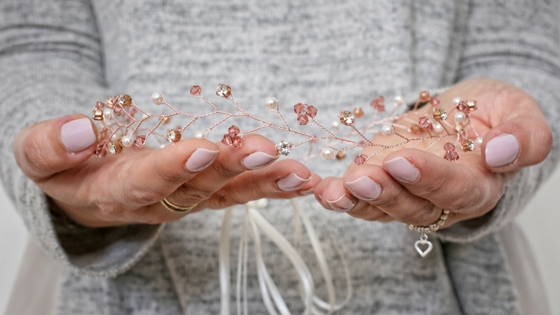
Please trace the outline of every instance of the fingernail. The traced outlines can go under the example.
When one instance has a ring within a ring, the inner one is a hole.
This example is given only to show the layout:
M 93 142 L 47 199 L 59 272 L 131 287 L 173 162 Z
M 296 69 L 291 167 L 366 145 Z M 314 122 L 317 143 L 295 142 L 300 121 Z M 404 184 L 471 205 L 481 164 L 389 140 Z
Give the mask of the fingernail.
M 491 167 L 497 167 L 506 165 L 514 161 L 517 157 L 519 153 L 519 144 L 517 140 L 514 135 L 508 134 L 502 134 L 490 140 L 487 144 L 485 150 L 485 156 L 487 164 Z
M 346 182 L 346 186 L 351 193 L 358 198 L 364 200 L 373 200 L 379 197 L 381 193 L 381 186 L 377 183 L 366 176 L 363 176 L 355 180 L 347 183 Z
M 245 157 L 242 161 L 242 163 L 247 169 L 254 170 L 262 168 L 270 164 L 276 160 L 279 156 L 278 155 L 274 156 L 268 154 L 264 152 L 255 152 Z
M 71 152 L 78 152 L 83 150 L 91 146 L 97 141 L 97 137 L 92 126 L 91 122 L 89 118 L 81 118 L 79 119 L 73 120 L 66 123 L 61 127 L 61 141 L 67 150 Z
M 193 152 L 186 163 L 186 167 L 189 171 L 193 172 L 197 172 L 202 170 L 206 168 L 211 164 L 212 164 L 220 152 L 217 150 L 211 150 L 200 148 Z
M 286 191 L 293 191 L 298 189 L 305 185 L 306 183 L 310 181 L 310 178 L 306 179 L 304 179 L 300 177 L 294 173 L 291 173 L 291 174 L 277 181 L 277 185 L 281 190 Z
M 412 165 L 408 160 L 402 157 L 398 157 L 384 163 L 384 167 L 390 174 L 394 178 L 400 181 L 405 182 L 411 183 L 415 181 L 419 178 L 420 174 L 419 170 Z
M 302 196 L 303 195 L 305 196 L 310 195 L 314 193 L 314 188 L 310 188 L 312 189 L 308 189 L 300 192 Z
M 327 202 L 333 209 L 334 210 L 340 212 L 347 212 L 353 208 L 355 204 L 354 202 L 344 195 L 342 196 L 336 200 L 332 201 L 327 201 Z

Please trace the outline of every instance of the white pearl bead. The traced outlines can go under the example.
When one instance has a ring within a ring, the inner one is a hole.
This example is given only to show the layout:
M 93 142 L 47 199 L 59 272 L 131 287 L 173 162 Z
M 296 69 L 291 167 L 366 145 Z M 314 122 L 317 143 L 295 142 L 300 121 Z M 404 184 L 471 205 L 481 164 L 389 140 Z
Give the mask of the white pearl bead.
M 113 118 L 113 110 L 110 108 L 105 108 L 103 112 L 103 114 L 104 118 L 109 120 Z
M 160 144 L 159 147 L 161 149 L 165 148 L 167 145 L 165 144 Z
M 337 150 L 330 147 L 327 147 L 323 149 L 321 155 L 322 153 L 323 158 L 327 159 L 328 160 L 334 159 L 334 158 L 336 154 Z
M 452 102 L 456 105 L 460 103 L 461 102 L 461 98 L 459 97 L 454 97 L 452 100 Z
M 466 119 L 466 115 L 462 112 L 457 112 L 456 114 L 455 112 L 454 118 L 455 122 L 460 123 L 464 122 Z
M 121 142 L 124 147 L 131 147 L 133 145 L 133 141 L 131 136 L 127 135 L 126 135 L 121 138 Z
M 340 123 L 337 121 L 336 121 L 332 123 L 332 129 L 335 130 L 335 131 L 340 129 Z
M 391 124 L 386 124 L 384 125 L 383 125 L 381 130 L 384 135 L 390 135 L 394 134 L 395 131 L 393 125 Z
M 265 105 L 268 110 L 272 110 L 273 111 L 277 110 L 279 103 L 279 102 L 276 98 L 272 97 L 268 97 L 265 101 Z
M 206 139 L 207 135 L 206 132 L 202 131 L 197 131 L 194 135 L 195 138 L 200 139 Z
M 158 92 L 154 92 L 151 97 L 154 104 L 159 105 L 161 105 L 164 101 L 163 95 L 162 94 Z
M 396 95 L 394 99 L 395 105 L 401 105 L 404 101 L 404 100 L 403 96 L 399 95 L 397 97 Z
M 443 131 L 444 130 L 443 126 L 439 123 L 437 122 L 433 122 L 432 125 L 433 130 L 437 133 L 439 133 Z
M 482 146 L 483 141 L 483 137 L 477 137 L 475 141 L 476 146 L 478 146 L 478 147 Z

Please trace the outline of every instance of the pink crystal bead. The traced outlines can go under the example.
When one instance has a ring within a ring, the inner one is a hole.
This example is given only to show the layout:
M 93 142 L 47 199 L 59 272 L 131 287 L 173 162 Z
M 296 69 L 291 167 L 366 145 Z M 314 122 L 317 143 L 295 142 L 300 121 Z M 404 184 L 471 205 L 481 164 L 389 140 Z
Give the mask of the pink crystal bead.
M 439 98 L 435 97 L 434 97 L 430 100 L 430 104 L 435 107 L 439 106 L 440 105 L 440 101 Z
M 244 142 L 244 141 L 241 137 L 237 136 L 236 135 L 233 139 L 232 144 L 234 147 L 239 148 L 243 146 Z
M 457 152 L 453 151 L 449 151 L 445 153 L 444 158 L 445 159 L 449 161 L 455 161 L 459 159 L 459 156 Z
M 305 109 L 306 105 L 302 103 L 297 103 L 299 104 L 294 105 L 294 112 L 299 115 L 303 114 L 305 113 Z
M 147 135 L 138 135 L 135 140 L 134 145 L 135 146 L 139 148 L 143 148 L 145 146 L 146 136 Z
M 380 113 L 383 113 L 385 110 L 384 101 L 384 97 L 382 96 L 378 96 L 373 100 L 371 101 L 370 106 L 375 110 Z
M 444 146 L 444 150 L 447 152 L 451 152 L 455 151 L 455 145 L 450 142 L 446 142 Z
M 240 129 L 235 125 L 233 125 L 228 128 L 228 134 L 232 136 L 235 136 L 239 134 L 240 133 Z
M 363 154 L 360 154 L 354 159 L 354 163 L 357 165 L 361 165 L 365 163 L 367 159 L 367 156 Z
M 469 109 L 467 103 L 468 102 L 462 101 L 458 103 L 456 107 L 458 111 L 462 112 L 466 114 L 468 114 L 470 110 Z
M 98 143 L 94 154 L 99 158 L 102 158 L 106 156 L 107 152 L 106 148 L 107 140 L 103 140 Z
M 95 110 L 103 110 L 103 109 L 105 105 L 105 104 L 99 101 L 97 102 L 96 103 L 94 107 Z
M 428 128 L 431 124 L 430 120 L 428 116 L 423 116 L 419 118 L 418 125 L 419 126 L 423 128 Z
M 300 114 L 297 119 L 300 125 L 307 125 L 307 124 L 309 120 L 308 116 L 304 114 Z
M 309 117 L 314 118 L 316 115 L 318 111 L 317 108 L 311 105 L 308 105 L 306 109 L 307 115 L 309 115 Z
M 229 146 L 233 144 L 233 138 L 228 134 L 224 134 L 224 135 L 221 141 L 224 145 Z
M 190 94 L 195 97 L 200 97 L 201 95 L 202 90 L 200 86 L 196 85 L 192 85 L 190 89 Z

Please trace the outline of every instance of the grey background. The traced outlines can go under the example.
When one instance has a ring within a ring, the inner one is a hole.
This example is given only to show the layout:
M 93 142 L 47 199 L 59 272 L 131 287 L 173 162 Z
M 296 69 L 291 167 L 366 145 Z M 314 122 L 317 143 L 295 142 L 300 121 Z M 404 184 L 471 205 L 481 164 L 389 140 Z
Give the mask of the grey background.
M 560 248 L 559 244 L 560 236 L 560 230 L 558 226 L 560 222 L 560 208 L 557 204 L 560 200 L 558 196 L 560 184 L 560 172 L 556 171 L 546 184 L 534 197 L 527 208 L 517 220 L 520 225 L 525 232 L 536 256 L 550 301 L 553 314 L 560 314 Z M 0 186 L 0 311 L 4 313 L 17 273 L 25 247 L 28 235 L 21 220 L 17 214 L 11 202 Z

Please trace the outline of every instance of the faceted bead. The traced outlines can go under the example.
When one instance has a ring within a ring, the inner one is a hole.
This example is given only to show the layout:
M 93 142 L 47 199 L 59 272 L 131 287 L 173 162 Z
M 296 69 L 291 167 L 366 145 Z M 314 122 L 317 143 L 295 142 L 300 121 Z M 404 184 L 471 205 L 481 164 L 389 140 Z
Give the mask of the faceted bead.
M 309 120 L 308 116 L 304 114 L 300 114 L 297 119 L 300 125 L 305 125 L 307 124 Z
M 431 123 L 429 117 L 427 116 L 421 116 L 418 121 L 418 125 L 423 128 L 427 128 L 430 127 Z
M 455 161 L 459 159 L 457 152 L 453 151 L 449 151 L 445 153 L 444 158 L 445 159 L 451 161 Z
M 460 101 L 456 106 L 457 110 L 460 112 L 464 113 L 468 113 L 469 109 L 468 110 L 467 102 L 463 101 Z
M 412 124 L 411 126 L 410 124 L 409 131 L 412 133 L 418 135 L 422 133 L 423 132 L 420 126 L 416 124 Z
M 158 92 L 154 92 L 151 96 L 152 102 L 157 105 L 161 105 L 164 101 L 163 95 L 162 94 Z
M 447 142 L 444 146 L 444 150 L 448 152 L 452 152 L 455 151 L 455 145 L 453 143 L 449 142 Z
M 308 105 L 306 109 L 306 112 L 309 117 L 314 118 L 316 115 L 318 111 L 317 108 L 311 105 Z
M 287 142 L 283 141 L 282 141 L 275 146 L 275 147 L 277 151 L 279 154 L 287 156 L 291 151 L 293 147 L 293 145 Z
M 475 143 L 474 141 L 469 139 L 464 139 L 461 144 L 463 151 L 474 151 L 475 149 Z
M 106 101 L 106 106 L 109 108 L 113 108 L 114 106 L 114 102 L 116 101 L 115 98 L 108 98 Z
M 102 110 L 104 107 L 106 105 L 101 102 L 100 101 L 96 102 L 96 103 L 94 107 L 95 110 Z
M 336 159 L 338 160 L 342 160 L 346 157 L 346 153 L 343 151 L 339 150 L 336 154 Z
M 104 111 L 100 109 L 95 109 L 94 108 L 93 113 L 92 117 L 94 121 L 95 120 L 100 121 L 104 119 Z
M 200 97 L 202 92 L 202 91 L 201 87 L 197 85 L 192 85 L 190 89 L 190 94 L 195 97 Z
M 439 98 L 435 97 L 433 97 L 430 102 L 430 104 L 434 107 L 436 107 L 440 105 L 440 101 Z
M 269 110 L 277 110 L 278 106 L 279 106 L 279 102 L 276 98 L 272 97 L 268 97 L 265 101 L 265 107 Z
M 243 146 L 244 142 L 244 141 L 241 137 L 237 136 L 236 136 L 232 138 L 232 146 L 239 148 Z
M 338 151 L 338 150 L 335 149 L 331 147 L 327 147 L 323 149 L 321 153 L 322 157 L 328 160 L 331 160 L 335 158 Z
M 123 108 L 124 107 L 116 105 L 118 106 L 114 106 L 113 109 L 114 115 L 119 116 L 121 116 L 124 112 Z
M 110 142 L 107 144 L 107 148 L 108 152 L 114 155 L 120 154 L 122 152 L 123 148 L 123 146 L 118 142 Z
M 447 111 L 444 109 L 440 107 L 434 107 L 433 110 L 433 118 L 439 121 L 448 119 L 447 118 Z
M 233 144 L 233 140 L 232 136 L 231 136 L 228 134 L 224 134 L 222 139 L 221 141 L 224 145 L 229 146 Z
M 380 113 L 383 113 L 385 110 L 384 101 L 384 97 L 382 96 L 378 96 L 373 100 L 371 101 L 370 106 L 375 110 Z M 398 101 L 399 102 L 401 103 L 398 105 L 402 104 L 402 97 L 396 97 L 395 99 L 395 103 L 396 105 Z
M 237 125 L 233 125 L 228 128 L 228 134 L 231 136 L 235 136 L 239 135 L 240 131 L 239 127 L 235 126 Z
M 467 103 L 467 108 L 468 106 L 469 111 L 473 111 L 477 109 L 477 102 L 474 100 L 469 100 L 465 103 Z
M 364 116 L 364 112 L 362 108 L 360 107 L 356 107 L 355 109 L 354 107 L 353 113 L 356 118 L 360 118 Z
M 367 156 L 363 154 L 359 154 L 354 160 L 354 162 L 356 165 L 360 165 L 364 164 L 367 160 Z
M 232 94 L 232 90 L 230 86 L 225 84 L 219 84 L 216 91 L 216 95 L 226 98 L 229 98 Z
M 146 139 L 146 135 L 138 135 L 135 140 L 134 145 L 135 146 L 139 148 L 143 148 L 145 145 Z
M 181 139 L 181 134 L 180 130 L 174 129 L 169 129 L 171 130 L 167 130 L 166 137 L 167 141 L 171 143 L 180 141 Z
M 339 116 L 340 122 L 344 124 L 345 125 L 349 126 L 354 124 L 355 118 L 352 112 L 346 110 L 341 112 L 340 111 Z
M 122 94 L 118 96 L 117 101 L 120 106 L 127 107 L 132 105 L 132 99 L 130 95 L 126 94 Z
M 419 95 L 419 99 L 420 103 L 425 103 L 431 100 L 431 97 L 429 92 L 425 90 L 423 91 L 421 91 Z
M 294 105 L 294 112 L 299 115 L 303 114 L 305 113 L 305 109 L 306 105 L 302 103 L 297 103 L 299 104 Z

